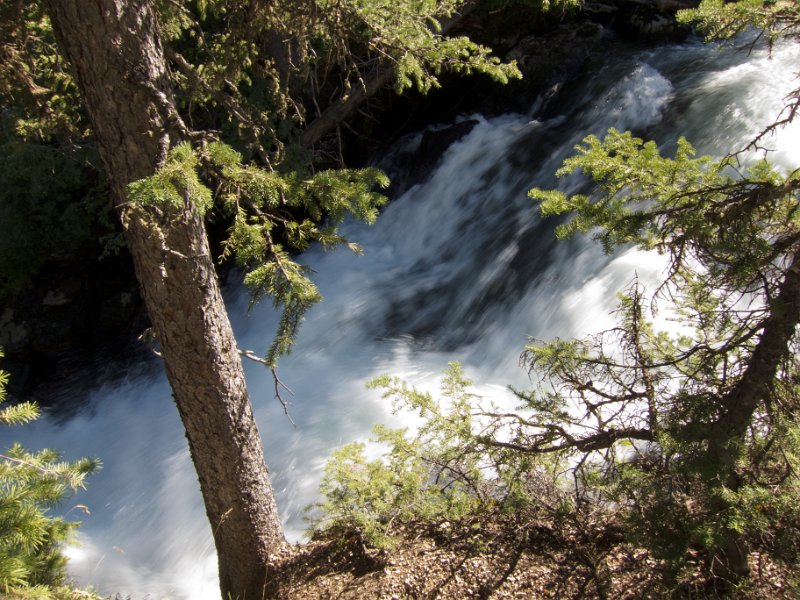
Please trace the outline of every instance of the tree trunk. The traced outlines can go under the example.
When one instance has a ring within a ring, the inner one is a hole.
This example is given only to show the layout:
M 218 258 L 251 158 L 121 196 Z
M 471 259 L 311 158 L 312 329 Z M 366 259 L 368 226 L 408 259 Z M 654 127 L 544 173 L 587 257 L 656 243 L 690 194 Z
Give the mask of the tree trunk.
M 765 321 L 762 334 L 752 353 L 746 369 L 733 389 L 723 398 L 721 415 L 716 424 L 709 448 L 712 457 L 720 463 L 726 471 L 726 475 L 732 474 L 738 457 L 733 446 L 743 443 L 755 412 L 760 405 L 768 401 L 780 365 L 787 355 L 790 343 L 800 322 L 800 251 L 789 258 L 790 263 L 778 288 L 777 296 L 771 300 L 769 315 Z
M 125 190 L 130 182 L 152 175 L 163 162 L 169 147 L 180 140 L 182 127 L 172 102 L 172 93 L 155 16 L 149 0 L 45 0 L 58 40 L 73 67 L 107 171 L 150 318 L 159 341 L 173 395 L 183 422 L 218 552 L 220 585 L 224 597 L 255 599 L 263 597 L 269 574 L 269 558 L 284 542 L 261 443 L 248 398 L 238 350 L 222 300 L 202 220 L 189 197 L 182 208 L 129 206 Z
M 714 426 L 709 442 L 709 455 L 720 477 L 717 483 L 735 491 L 739 489 L 740 483 L 736 470 L 736 464 L 758 406 L 768 403 L 781 362 L 785 359 L 792 339 L 800 322 L 800 252 L 792 256 L 784 277 L 778 288 L 778 295 L 771 301 L 770 312 L 764 324 L 763 331 L 740 380 L 722 400 L 722 414 Z M 726 529 L 725 538 L 717 554 L 712 560 L 712 572 L 726 582 L 735 582 L 748 576 L 750 572 L 748 561 L 748 546 L 742 535 L 732 529 Z M 719 509 L 725 509 L 722 501 Z

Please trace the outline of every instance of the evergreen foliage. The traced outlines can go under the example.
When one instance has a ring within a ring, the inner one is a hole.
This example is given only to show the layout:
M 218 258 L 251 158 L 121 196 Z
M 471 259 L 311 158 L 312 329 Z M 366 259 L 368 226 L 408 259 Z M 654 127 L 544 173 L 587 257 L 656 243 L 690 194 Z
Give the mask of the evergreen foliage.
M 189 122 L 194 140 L 201 131 L 206 138 L 222 139 L 244 154 L 244 161 L 286 175 L 297 169 L 297 183 L 287 185 L 309 197 L 318 196 L 326 178 L 335 178 L 340 191 L 375 176 L 360 172 L 315 176 L 316 191 L 301 183 L 322 163 L 341 165 L 339 150 L 324 142 L 315 153 L 291 149 L 306 125 L 334 103 L 347 101 L 356 87 L 364 89 L 379 73 L 392 68 L 398 93 L 413 87 L 423 92 L 439 85 L 438 76 L 444 71 L 487 74 L 501 82 L 520 75 L 513 63 L 503 64 L 485 48 L 464 37 L 448 37 L 444 31 L 447 22 L 468 5 L 462 0 L 416 2 L 293 0 L 264 4 L 240 1 L 173 2 L 157 0 L 156 6 L 176 92 L 179 128 Z M 52 28 L 40 2 L 0 1 L 0 102 L 4 107 L 0 140 L 3 167 L 0 171 L 2 223 L 0 253 L 4 288 L 16 289 L 53 253 L 83 246 L 111 236 L 109 205 L 102 202 L 108 192 L 93 150 L 92 136 L 73 80 L 55 44 Z M 168 179 L 179 172 L 190 172 L 175 162 L 193 155 L 174 148 L 170 161 L 177 170 L 171 175 L 163 171 L 161 189 L 151 180 L 150 191 L 179 202 Z M 40 181 L 47 181 L 52 193 L 42 194 Z M 327 218 L 312 210 L 307 216 L 314 221 Z M 66 216 L 64 225 L 52 216 Z
M 395 411 L 408 410 L 416 412 L 423 420 L 423 424 L 413 436 L 407 430 L 376 426 L 374 442 L 388 449 L 381 457 L 370 461 L 366 456 L 364 443 L 351 443 L 334 452 L 326 466 L 320 490 L 325 500 L 317 506 L 318 513 L 310 519 L 313 529 L 345 537 L 355 532 L 372 545 L 379 547 L 391 546 L 397 527 L 416 521 L 437 522 L 457 520 L 486 508 L 492 497 L 489 480 L 483 476 L 483 469 L 489 466 L 491 458 L 482 454 L 475 436 L 473 414 L 477 398 L 468 390 L 470 384 L 457 363 L 451 363 L 441 385 L 442 401 L 408 386 L 400 380 L 383 376 L 371 382 L 370 386 L 384 388 L 383 398 L 391 399 Z
M 292 259 L 291 252 L 303 251 L 315 242 L 328 250 L 344 244 L 357 254 L 361 249 L 338 234 L 338 227 L 348 213 L 370 224 L 377 218 L 377 208 L 385 202 L 384 197 L 372 191 L 374 187 L 388 187 L 388 178 L 376 169 L 327 170 L 303 176 L 297 171 L 281 174 L 243 165 L 242 156 L 220 142 L 208 146 L 208 161 L 217 169 L 221 182 L 219 188 L 225 208 L 234 213 L 233 225 L 224 252 L 234 255 L 238 263 L 247 269 L 245 282 L 251 290 L 253 304 L 266 296 L 272 298 L 274 305 L 284 310 L 275 339 L 268 351 L 265 360 L 274 367 L 279 357 L 290 350 L 303 316 L 308 309 L 323 298 L 308 276 L 310 271 Z M 292 215 L 300 213 L 309 216 L 300 222 Z M 282 238 L 276 238 L 276 228 Z
M 378 456 L 369 460 L 366 445 L 359 442 L 349 444 L 335 451 L 327 462 L 320 490 L 324 500 L 314 506 L 310 522 L 314 534 L 327 536 L 346 544 L 355 536 L 375 547 L 392 547 L 400 533 L 408 528 L 433 526 L 439 530 L 479 527 L 482 519 L 509 518 L 524 530 L 531 520 L 540 520 L 557 528 L 561 525 L 588 528 L 600 510 L 590 469 L 571 473 L 568 453 L 538 453 L 519 450 L 523 440 L 518 434 L 536 426 L 521 413 L 512 413 L 475 393 L 459 364 L 454 362 L 444 371 L 438 396 L 420 391 L 400 379 L 383 375 L 373 380 L 368 386 L 383 389 L 383 398 L 391 401 L 394 413 L 415 413 L 420 419 L 419 427 L 412 431 L 379 425 L 374 428 L 371 453 Z M 569 483 L 579 482 L 571 491 Z
M 798 36 L 797 26 L 800 21 L 800 8 L 797 3 L 790 0 L 775 1 L 753 0 L 739 0 L 735 2 L 724 2 L 720 0 L 703 0 L 696 9 L 678 11 L 677 17 L 679 22 L 694 25 L 710 40 L 730 39 L 751 27 L 755 27 L 770 41 L 781 38 Z
M 800 39 L 800 7 L 796 1 L 788 0 L 775 1 L 767 0 L 738 0 L 734 2 L 723 2 L 719 0 L 703 0 L 696 9 L 678 11 L 676 16 L 679 22 L 694 26 L 710 40 L 729 40 L 738 34 L 754 27 L 758 33 L 753 45 L 764 39 L 770 46 L 779 39 Z M 800 86 L 786 95 L 784 109 L 772 124 L 767 126 L 748 147 L 762 149 L 758 143 L 769 134 L 790 123 L 797 117 L 800 110 Z
M 188 95 L 201 111 L 210 104 L 236 102 L 243 111 L 231 115 L 255 142 L 268 149 L 272 142 L 287 140 L 281 133 L 295 121 L 311 121 L 313 114 L 306 114 L 306 106 L 315 106 L 318 111 L 324 103 L 322 94 L 333 92 L 345 99 L 356 85 L 362 87 L 377 67 L 395 66 L 395 88 L 399 93 L 411 87 L 423 92 L 439 86 L 438 75 L 445 70 L 467 74 L 484 73 L 501 82 L 520 77 L 515 65 L 502 63 L 485 48 L 464 37 L 450 37 L 443 33 L 442 23 L 452 18 L 468 4 L 463 0 L 390 2 L 383 0 L 356 1 L 290 0 L 256 8 L 249 2 L 226 2 L 207 0 L 196 5 L 162 2 L 158 5 L 167 36 L 186 62 L 180 63 L 189 88 Z M 302 81 L 301 90 L 293 86 Z M 227 89 L 222 95 L 214 90 Z
M 681 138 L 674 158 L 662 158 L 655 144 L 613 130 L 602 140 L 590 135 L 576 149 L 579 154 L 567 160 L 559 175 L 581 170 L 600 186 L 593 197 L 534 189 L 530 197 L 540 201 L 543 214 L 570 214 L 573 218 L 557 230 L 560 236 L 592 232 L 608 252 L 625 243 L 659 251 L 671 259 L 667 276 L 652 299 L 651 310 L 670 306 L 686 333 L 672 335 L 654 330 L 645 317 L 643 291 L 637 283 L 622 299 L 619 329 L 583 341 L 538 343 L 529 348 L 525 359 L 553 385 L 559 402 L 579 406 L 584 419 L 595 417 L 594 431 L 576 440 L 573 433 L 557 435 L 558 443 L 573 447 L 602 438 L 612 498 L 631 507 L 630 517 L 640 540 L 679 566 L 692 549 L 702 548 L 712 575 L 735 581 L 747 573 L 747 551 L 759 547 L 797 567 L 798 512 L 790 505 L 797 493 L 798 375 L 799 223 L 800 171 L 782 174 L 762 159 L 741 173 L 738 155 L 715 161 L 708 157 L 697 158 L 690 144 Z M 697 23 L 712 38 L 726 38 L 754 24 L 771 39 L 797 35 L 797 3 L 745 2 L 731 3 L 703 2 L 697 11 L 683 12 L 682 20 Z M 767 133 L 795 118 L 798 90 L 790 94 L 785 112 L 751 144 L 754 149 Z M 623 439 L 628 451 L 608 454 Z
M 190 204 L 195 206 L 201 214 L 205 214 L 212 205 L 212 196 L 210 190 L 200 182 L 196 170 L 198 160 L 190 143 L 184 141 L 171 149 L 164 163 L 156 173 L 149 177 L 130 183 L 128 187 L 128 197 L 130 202 L 135 205 L 160 207 L 165 211 L 178 210 Z
M 74 596 L 69 589 L 62 587 L 65 577 L 66 558 L 62 554 L 63 545 L 69 538 L 77 523 L 49 515 L 49 511 L 65 500 L 70 492 L 84 487 L 85 477 L 100 466 L 96 459 L 83 459 L 72 462 L 63 462 L 59 453 L 53 450 L 29 452 L 17 443 L 0 454 L 0 589 L 6 598 L 69 598 Z M 40 415 L 37 405 L 25 402 L 0 409 L 0 425 L 18 425 L 32 421 Z M 0 403 L 4 400 L 8 375 L 0 370 Z
M 57 140 L 79 143 L 87 135 L 87 125 L 81 107 L 76 86 L 56 46 L 51 25 L 40 2 L 19 2 L 15 0 L 0 0 L 0 97 L 0 101 L 4 107 L 3 126 L 24 142 L 45 143 Z
M 397 92 L 413 88 L 423 92 L 437 86 L 440 72 L 484 73 L 502 82 L 520 75 L 514 63 L 503 64 L 485 48 L 465 38 L 445 35 L 446 23 L 466 6 L 463 0 L 413 2 L 296 0 L 261 5 L 242 1 L 206 0 L 194 3 L 155 1 L 178 102 L 174 122 L 194 143 L 185 142 L 172 149 L 160 172 L 129 187 L 139 205 L 183 206 L 188 196 L 201 212 L 209 211 L 215 200 L 202 176 L 210 174 L 223 209 L 208 214 L 232 219 L 231 237 L 225 247 L 225 257 L 239 252 L 256 300 L 268 294 L 286 311 L 267 362 L 288 350 L 303 312 L 320 298 L 304 270 L 289 257 L 314 241 L 328 247 L 349 243 L 335 232 L 346 212 L 370 222 L 382 201 L 371 189 L 386 187 L 386 177 L 372 169 L 319 171 L 316 165 L 331 162 L 331 148 L 324 143 L 317 154 L 293 148 L 303 126 L 335 102 L 343 102 L 381 72 L 392 68 Z M 8 199 L 2 202 L 3 224 L 15 224 L 0 244 L 10 268 L 2 270 L 9 289 L 18 286 L 57 248 L 66 249 L 111 234 L 107 223 L 97 222 L 106 188 L 102 180 L 93 188 L 91 139 L 75 85 L 57 50 L 50 24 L 39 2 L 25 3 L 0 0 L 0 44 L 5 60 L 0 71 L 0 98 L 9 108 L 3 119 L 6 157 L 0 179 Z M 43 241 L 37 233 L 39 228 L 52 233 Z M 232 148 L 224 158 L 220 139 Z M 48 192 L 42 195 L 39 180 L 48 182 Z M 64 223 L 53 222 L 52 215 L 67 218 Z M 197 174 L 200 159 L 206 172 Z M 23 169 L 13 166 L 24 159 Z M 48 160 L 29 160 L 35 155 Z
M 67 249 L 89 246 L 95 249 L 99 247 L 98 239 L 113 232 L 104 179 L 89 164 L 95 158 L 84 149 L 57 148 L 51 145 L 22 140 L 11 134 L 6 139 L 0 126 L 0 202 L 0 296 L 16 289 L 36 272 L 49 257 L 62 253 Z
M 309 277 L 309 270 L 294 260 L 291 254 L 308 249 L 313 242 L 329 250 L 342 245 L 357 253 L 361 251 L 358 245 L 347 240 L 338 233 L 338 227 L 349 214 L 370 224 L 377 218 L 377 210 L 385 201 L 385 197 L 373 191 L 374 187 L 387 188 L 389 181 L 383 173 L 375 168 L 327 170 L 302 175 L 299 171 L 279 173 L 243 163 L 242 155 L 223 142 L 211 142 L 196 153 L 187 141 L 171 149 L 164 165 L 152 176 L 132 183 L 127 187 L 130 205 L 151 207 L 166 212 L 183 209 L 191 202 L 203 215 L 214 205 L 215 197 L 198 173 L 198 166 L 203 163 L 208 180 L 215 182 L 216 196 L 221 211 L 232 214 L 232 223 L 222 257 L 233 256 L 245 270 L 244 282 L 251 290 L 253 304 L 268 296 L 283 313 L 276 336 L 265 357 L 266 363 L 274 369 L 280 356 L 289 352 L 305 312 L 323 298 Z M 297 214 L 308 216 L 299 221 Z
M 150 0 L 129 5 L 108 2 L 83 11 L 86 4 L 47 2 L 62 47 L 71 60 L 107 164 L 146 165 L 146 169 L 108 173 L 116 194 L 127 184 L 127 193 L 115 196 L 138 266 L 159 266 L 145 248 L 191 260 L 199 257 L 178 252 L 176 239 L 190 247 L 204 232 L 195 212 L 216 217 L 227 209 L 233 224 L 224 250 L 245 266 L 255 300 L 269 294 L 284 311 L 277 337 L 263 362 L 274 369 L 276 358 L 289 350 L 305 310 L 320 298 L 306 271 L 290 254 L 315 242 L 327 247 L 349 244 L 336 230 L 347 213 L 371 221 L 383 200 L 372 188 L 387 186 L 386 177 L 374 170 L 319 170 L 341 162 L 341 149 L 301 140 L 301 128 L 331 107 L 346 103 L 363 89 L 366 97 L 385 86 L 384 74 L 393 73 L 396 90 L 436 88 L 440 72 L 485 73 L 502 82 L 520 75 L 516 67 L 493 58 L 489 50 L 464 38 L 444 35 L 448 22 L 464 4 L 459 0 L 362 1 L 290 0 L 283 2 Z M 0 0 L 0 94 L 12 141 L 55 148 L 93 144 L 73 82 L 53 43 L 53 30 L 38 1 Z M 165 333 L 165 306 L 183 299 L 192 304 L 186 312 L 207 314 L 225 341 L 205 339 L 183 345 L 196 361 L 185 360 L 173 350 L 187 340 L 182 333 L 165 337 L 164 354 L 182 417 L 198 396 L 206 404 L 243 414 L 235 435 L 216 435 L 230 453 L 262 463 L 256 429 L 246 407 L 241 371 L 217 286 L 196 281 L 213 306 L 181 295 L 192 285 L 164 286 L 164 297 L 152 300 L 161 269 L 149 280 L 147 268 L 137 268 L 157 331 Z M 212 492 L 203 488 L 215 533 L 221 529 L 220 564 L 249 553 L 256 568 L 220 569 L 223 593 L 257 593 L 266 571 L 264 547 L 283 542 L 277 517 L 264 527 L 272 500 L 265 474 L 252 477 L 253 489 L 242 489 L 242 479 L 220 477 Z M 53 452 L 28 453 L 16 446 L 7 453 L 7 464 L 30 468 L 30 491 L 11 504 L 44 511 L 93 466 L 90 462 L 59 465 Z M 209 392 L 205 395 L 177 386 L 175 373 L 190 364 L 216 370 L 224 359 L 235 386 L 197 384 Z M 254 544 L 236 555 L 224 515 L 216 523 L 213 511 L 221 505 L 227 510 L 229 497 L 234 514 L 246 503 L 249 523 L 230 518 Z M 66 536 L 69 525 L 49 519 L 47 536 L 18 550 L 28 556 L 41 556 Z M 196 458 L 194 440 L 213 437 L 185 418 L 196 464 L 202 475 L 216 469 L 207 458 Z M 173 145 L 166 157 L 145 148 L 144 138 Z M 81 20 L 103 19 L 105 26 L 82 38 Z M 161 245 L 151 243 L 161 228 L 182 233 Z M 9 585 L 23 584 L 24 571 L 13 571 Z M 344 118 L 335 116 L 328 130 L 335 133 Z M 116 106 L 131 103 L 131 111 L 115 113 Z M 158 8 L 157 25 L 152 27 L 151 6 Z M 190 282 L 197 272 L 180 265 Z M 151 175 L 131 184 L 130 178 L 144 172 Z M 55 562 L 49 568 L 55 578 L 61 566 Z M 110 77 L 126 82 L 117 91 Z M 123 121 L 136 127 L 115 129 Z M 210 502 L 216 492 L 224 501 Z
M 307 249 L 314 241 L 327 248 L 344 245 L 359 253 L 361 248 L 341 237 L 336 229 L 347 214 L 371 223 L 385 199 L 373 190 L 388 187 L 387 177 L 375 169 L 315 169 L 304 152 L 287 152 L 302 122 L 311 120 L 304 107 L 313 106 L 321 112 L 322 93 L 346 101 L 354 87 L 366 87 L 366 80 L 381 69 L 394 68 L 397 93 L 413 87 L 423 93 L 439 85 L 437 77 L 444 70 L 465 74 L 486 73 L 502 83 L 520 75 L 514 63 L 502 64 L 489 50 L 463 37 L 449 37 L 442 33 L 442 21 L 453 17 L 464 4 L 462 0 L 411 2 L 363 2 L 291 1 L 258 8 L 247 2 L 204 1 L 195 6 L 166 2 L 157 4 L 172 49 L 168 55 L 178 67 L 179 97 L 186 103 L 187 117 L 194 123 L 199 112 L 206 118 L 222 111 L 224 121 L 205 121 L 206 128 L 219 127 L 231 145 L 212 140 L 200 150 L 215 187 L 222 211 L 233 217 L 223 256 L 233 256 L 247 271 L 245 278 L 255 303 L 267 295 L 283 312 L 277 333 L 263 360 L 273 369 L 279 356 L 289 352 L 305 311 L 322 299 L 306 268 L 294 261 L 291 253 Z M 138 202 L 167 201 L 179 206 L 192 184 L 184 173 L 194 173 L 194 164 L 176 164 L 180 150 L 174 149 L 168 162 L 157 175 L 132 185 L 129 190 Z M 199 198 L 207 199 L 206 188 L 201 186 Z
M 184 418 L 197 403 L 243 418 L 221 424 L 222 435 L 209 435 L 207 422 L 184 420 L 220 552 L 222 594 L 259 595 L 267 572 L 266 554 L 283 541 L 252 417 L 246 409 L 248 402 L 235 346 L 219 293 L 203 251 L 202 282 L 198 270 L 176 259 L 177 277 L 167 278 L 159 257 L 200 260 L 185 249 L 207 246 L 200 216 L 230 220 L 230 236 L 223 242 L 224 256 L 236 255 L 256 300 L 269 295 L 284 311 L 276 338 L 262 362 L 274 370 L 277 357 L 289 351 L 305 311 L 321 298 L 307 271 L 291 254 L 315 244 L 359 248 L 339 235 L 338 227 L 347 214 L 371 222 L 384 199 L 374 190 L 387 187 L 386 176 L 373 169 L 328 170 L 343 163 L 339 135 L 330 135 L 335 144 L 319 143 L 322 133 L 303 141 L 302 127 L 339 105 L 359 106 L 393 77 L 398 91 L 413 87 L 424 92 L 437 85 L 440 72 L 485 73 L 500 81 L 520 75 L 514 64 L 503 64 L 486 49 L 466 39 L 442 34 L 462 1 L 366 1 L 289 0 L 284 2 L 144 0 L 135 4 L 46 2 L 56 29 L 52 29 L 38 2 L 0 0 L 3 22 L 0 32 L 0 51 L 15 58 L 0 70 L 0 89 L 15 141 L 31 144 L 38 123 L 42 134 L 35 142 L 54 147 L 94 144 L 83 117 L 75 87 L 52 44 L 54 30 L 78 77 L 77 82 L 97 129 L 94 133 L 107 163 L 140 167 L 108 174 L 157 334 L 164 336 L 162 348 L 176 400 Z M 207 315 L 216 339 L 195 323 L 170 336 L 166 307 L 189 303 L 186 313 Z M 208 487 L 203 474 L 220 472 L 211 459 L 220 455 L 246 459 L 255 474 L 248 482 L 224 473 Z M 228 376 L 187 384 L 179 378 L 189 367 L 216 374 L 224 362 Z M 107 28 L 92 28 L 94 35 L 82 37 L 80 20 L 102 19 Z M 322 131 L 336 134 L 345 117 L 336 115 L 324 120 Z M 236 548 L 229 540 L 247 537 L 253 545 Z M 25 460 L 54 461 L 55 456 L 25 455 Z M 155 153 L 146 143 L 156 139 L 163 142 Z M 111 76 L 126 83 L 117 91 Z M 128 112 L 113 110 L 123 104 L 132 106 Z M 209 445 L 197 453 L 199 438 Z M 75 127 L 51 126 L 66 121 Z
M 565 162 L 561 176 L 579 169 L 600 185 L 594 197 L 534 189 L 530 197 L 540 201 L 543 214 L 571 214 L 573 219 L 558 228 L 559 236 L 591 231 L 608 252 L 626 243 L 665 254 L 671 259 L 667 276 L 651 300 L 653 313 L 662 304 L 672 308 L 686 332 L 672 335 L 656 331 L 646 319 L 644 291 L 637 283 L 620 301 L 619 328 L 582 341 L 536 343 L 524 355 L 530 368 L 542 374 L 554 391 L 547 394 L 555 407 L 543 413 L 561 428 L 552 436 L 533 435 L 522 446 L 544 450 L 603 451 L 604 479 L 611 500 L 631 507 L 630 517 L 640 540 L 679 566 L 692 549 L 703 548 L 712 573 L 726 580 L 745 575 L 747 550 L 758 546 L 797 565 L 796 541 L 800 522 L 786 504 L 798 492 L 796 441 L 798 426 L 797 379 L 797 292 L 799 173 L 781 174 L 762 159 L 740 174 L 733 156 L 716 162 L 708 157 L 695 158 L 691 144 L 681 139 L 674 158 L 662 158 L 655 144 L 613 130 L 602 140 L 590 135 L 577 149 L 578 154 Z
M 531 341 L 522 358 L 537 383 L 532 390 L 513 390 L 520 403 L 514 411 L 482 406 L 478 398 L 461 405 L 446 392 L 440 401 L 408 389 L 396 380 L 381 380 L 390 396 L 403 398 L 407 408 L 419 410 L 425 422 L 416 438 L 378 436 L 389 448 L 384 463 L 365 461 L 356 445 L 335 456 L 326 473 L 322 524 L 333 522 L 384 535 L 395 514 L 383 509 L 360 513 L 350 507 L 367 496 L 367 506 L 375 507 L 363 478 L 367 472 L 384 482 L 407 476 L 434 498 L 420 504 L 431 507 L 447 496 L 451 479 L 481 508 L 494 501 L 505 507 L 561 506 L 553 515 L 579 511 L 587 503 L 619 516 L 630 540 L 643 545 L 672 565 L 670 585 L 678 585 L 685 569 L 699 558 L 714 593 L 728 593 L 748 576 L 748 553 L 759 550 L 784 563 L 789 571 L 800 572 L 799 454 L 800 428 L 800 169 L 784 174 L 762 159 L 743 169 L 741 154 L 724 158 L 698 157 L 688 140 L 679 139 L 673 158 L 664 156 L 655 144 L 612 129 L 605 137 L 587 136 L 558 173 L 562 176 L 580 172 L 598 184 L 591 195 L 535 189 L 530 192 L 544 215 L 570 215 L 570 219 L 556 228 L 559 237 L 591 233 L 607 252 L 631 245 L 668 256 L 669 267 L 661 284 L 650 294 L 637 279 L 619 298 L 616 328 L 576 340 Z M 714 37 L 727 37 L 730 26 L 740 30 L 749 22 L 768 29 L 768 34 L 797 35 L 797 30 L 775 23 L 797 22 L 795 4 L 750 2 L 734 3 L 704 2 L 697 12 L 683 14 L 684 20 L 697 21 Z M 652 319 L 660 309 L 680 325 L 672 332 L 657 329 Z M 395 458 L 400 448 L 428 471 L 404 470 Z M 777 124 L 794 119 L 799 93 L 795 91 Z M 427 519 L 425 508 L 401 519 Z M 571 486 L 572 497 L 562 495 Z
M 668 274 L 653 298 L 652 311 L 661 303 L 673 309 L 687 332 L 675 336 L 655 331 L 645 318 L 643 291 L 637 283 L 621 300 L 619 329 L 583 341 L 540 343 L 529 348 L 525 359 L 554 386 L 560 407 L 580 407 L 581 420 L 569 423 L 574 427 L 590 421 L 594 430 L 577 443 L 564 433 L 557 435 L 558 443 L 576 448 L 587 441 L 604 438 L 603 449 L 609 451 L 622 439 L 640 455 L 633 461 L 629 452 L 604 457 L 613 467 L 610 478 L 618 485 L 615 499 L 636 508 L 630 513 L 640 528 L 641 539 L 678 564 L 693 546 L 704 547 L 721 576 L 732 576 L 725 561 L 734 562 L 731 546 L 740 554 L 769 540 L 770 551 L 797 565 L 798 514 L 786 504 L 797 494 L 798 372 L 798 261 L 800 257 L 800 170 L 783 175 L 762 159 L 740 174 L 736 157 L 715 161 L 708 157 L 695 158 L 692 146 L 681 138 L 674 159 L 661 157 L 656 145 L 610 129 L 606 138 L 587 137 L 559 172 L 561 176 L 580 170 L 600 185 L 594 197 L 533 189 L 530 197 L 540 201 L 543 214 L 571 214 L 572 219 L 558 228 L 559 236 L 592 232 L 608 252 L 625 243 L 659 251 L 670 258 Z

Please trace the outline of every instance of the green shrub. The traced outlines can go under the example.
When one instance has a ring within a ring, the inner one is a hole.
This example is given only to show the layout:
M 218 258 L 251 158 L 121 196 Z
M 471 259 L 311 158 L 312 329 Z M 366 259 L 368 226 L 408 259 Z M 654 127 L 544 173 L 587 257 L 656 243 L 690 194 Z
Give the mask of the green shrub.
M 351 443 L 334 452 L 326 466 L 321 488 L 324 500 L 316 506 L 318 514 L 311 519 L 313 530 L 345 534 L 357 533 L 367 542 L 378 547 L 391 546 L 394 527 L 419 520 L 432 522 L 458 519 L 488 507 L 491 497 L 486 488 L 488 481 L 481 472 L 480 455 L 475 452 L 477 442 L 473 435 L 471 416 L 475 397 L 468 392 L 469 381 L 465 379 L 459 365 L 452 362 L 442 385 L 443 402 L 438 402 L 429 394 L 410 388 L 400 380 L 382 376 L 369 385 L 384 388 L 384 397 L 392 399 L 395 411 L 411 408 L 425 420 L 415 435 L 411 435 L 408 430 L 376 426 L 374 442 L 386 449 L 382 456 L 371 461 L 366 457 L 364 443 Z

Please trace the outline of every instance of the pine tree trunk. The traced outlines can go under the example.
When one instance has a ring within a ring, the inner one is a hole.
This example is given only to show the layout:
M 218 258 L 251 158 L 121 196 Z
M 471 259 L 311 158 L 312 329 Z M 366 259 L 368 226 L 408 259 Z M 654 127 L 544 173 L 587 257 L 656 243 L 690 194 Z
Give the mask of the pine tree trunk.
M 765 321 L 762 333 L 750 357 L 747 367 L 738 382 L 722 400 L 722 412 L 710 441 L 709 452 L 723 466 L 726 476 L 733 473 L 737 457 L 730 447 L 742 443 L 752 422 L 752 418 L 759 406 L 767 402 L 771 394 L 773 384 L 781 363 L 787 355 L 790 343 L 800 322 L 800 252 L 789 257 L 790 262 L 778 287 L 777 294 L 770 302 L 769 315 Z
M 709 454 L 720 478 L 718 483 L 736 492 L 741 486 L 736 467 L 740 448 L 744 443 L 755 414 L 759 407 L 769 402 L 773 385 L 781 363 L 785 358 L 800 321 L 800 252 L 790 257 L 790 263 L 778 288 L 777 296 L 772 299 L 769 315 L 766 319 L 762 333 L 752 353 L 742 377 L 736 385 L 722 400 L 722 413 L 714 427 L 709 440 Z M 712 559 L 712 569 L 715 575 L 727 582 L 736 582 L 749 576 L 748 546 L 742 535 L 732 529 L 727 529 L 719 551 Z M 721 501 L 720 509 L 725 508 Z
M 263 455 L 263 449 L 251 409 L 237 347 L 219 289 L 202 219 L 188 197 L 182 209 L 129 206 L 126 199 L 126 185 L 153 173 L 163 161 L 170 146 L 180 140 L 181 128 L 172 104 L 172 94 L 155 16 L 149 0 L 45 0 L 59 42 L 74 70 L 108 174 L 150 318 L 159 341 L 173 395 L 183 421 L 218 552 L 220 584 L 223 597 L 261 599 L 269 577 L 268 557 L 285 543 Z

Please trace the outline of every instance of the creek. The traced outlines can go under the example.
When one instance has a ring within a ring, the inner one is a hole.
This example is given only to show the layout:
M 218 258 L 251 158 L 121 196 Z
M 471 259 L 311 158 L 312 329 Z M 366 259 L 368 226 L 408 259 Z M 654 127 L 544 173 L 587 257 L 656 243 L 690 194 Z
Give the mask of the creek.
M 472 115 L 477 122 L 467 134 L 448 148 L 426 181 L 413 185 L 390 203 L 373 227 L 349 222 L 344 233 L 364 247 L 364 255 L 312 250 L 303 257 L 326 300 L 309 313 L 293 353 L 280 362 L 279 377 L 295 394 L 289 398 L 293 427 L 275 397 L 271 374 L 256 363 L 244 365 L 287 536 L 298 541 L 304 529 L 304 507 L 314 502 L 324 463 L 331 450 L 352 440 L 367 440 L 375 422 L 401 425 L 411 419 L 393 415 L 378 391 L 365 389 L 365 382 L 382 372 L 397 375 L 423 389 L 436 390 L 439 375 L 449 361 L 460 360 L 481 395 L 502 398 L 508 385 L 529 386 L 528 374 L 517 365 L 528 338 L 569 337 L 611 327 L 616 296 L 637 274 L 644 281 L 658 280 L 664 265 L 660 257 L 630 250 L 607 257 L 591 239 L 555 240 L 552 221 L 542 220 L 525 193 L 533 186 L 576 190 L 587 185 L 578 176 L 557 181 L 553 174 L 585 134 L 603 134 L 608 128 L 631 129 L 641 137 L 655 139 L 665 152 L 671 152 L 679 135 L 685 135 L 701 152 L 719 156 L 742 147 L 779 114 L 782 99 L 797 83 L 792 77 L 800 62 L 800 45 L 778 45 L 770 56 L 764 48 L 750 52 L 693 42 L 644 50 L 622 48 L 612 56 L 592 61 L 581 80 L 565 87 L 545 111 L 488 118 Z M 165 377 L 158 369 L 134 365 L 112 383 L 94 380 L 94 372 L 87 372 L 89 408 L 65 420 L 47 416 L 31 426 L 0 432 L 2 448 L 13 438 L 33 449 L 45 446 L 62 449 L 69 459 L 91 454 L 102 458 L 104 469 L 90 478 L 87 490 L 70 499 L 62 510 L 82 522 L 78 546 L 69 548 L 70 571 L 78 582 L 104 593 L 135 598 L 218 598 L 215 551 L 184 435 Z M 276 327 L 278 317 L 267 302 L 249 311 L 247 292 L 234 284 L 226 289 L 226 299 L 241 348 L 264 352 Z M 800 123 L 769 140 L 772 159 L 787 169 L 800 164 Z M 402 139 L 381 163 L 392 177 L 403 178 L 392 165 L 412 159 L 422 133 Z

